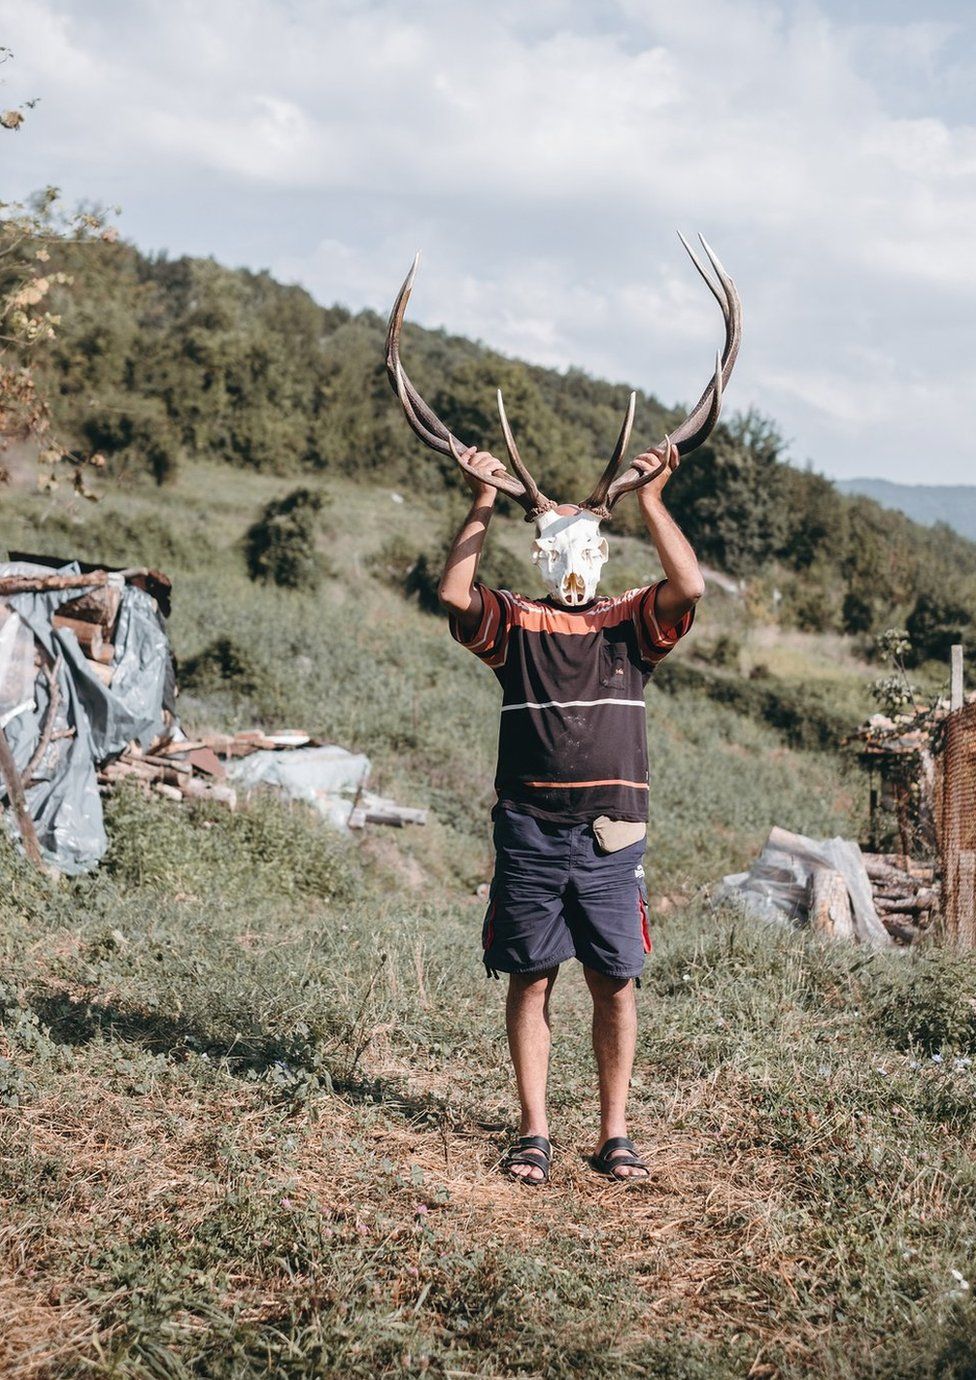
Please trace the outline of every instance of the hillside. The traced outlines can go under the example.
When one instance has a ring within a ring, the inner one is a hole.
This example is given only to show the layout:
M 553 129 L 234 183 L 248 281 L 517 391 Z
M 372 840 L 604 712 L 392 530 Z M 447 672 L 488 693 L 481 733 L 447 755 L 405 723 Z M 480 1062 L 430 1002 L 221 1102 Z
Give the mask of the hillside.
M 382 366 L 384 323 L 372 313 L 320 307 L 301 288 L 281 286 L 267 275 L 228 270 L 210 260 L 147 258 L 130 245 L 98 243 L 59 251 L 74 286 L 52 294 L 64 321 L 46 367 L 63 434 L 83 451 L 106 455 L 109 482 L 148 472 L 162 485 L 171 481 L 189 456 L 264 474 L 369 477 L 427 494 L 436 508 L 446 508 L 459 489 L 454 463 L 425 450 L 406 429 Z M 931 531 L 862 497 L 845 497 L 823 476 L 789 466 L 776 426 L 766 418 L 732 415 L 679 471 L 669 487 L 669 504 L 705 563 L 752 582 L 756 597 L 785 623 L 808 631 L 870 633 L 905 622 L 922 597 L 950 603 L 922 622 L 954 624 L 956 609 L 976 607 L 976 545 L 950 533 Z M 629 392 L 627 384 L 602 382 L 576 370 L 560 373 L 503 357 L 485 346 L 407 324 L 403 355 L 422 392 L 457 433 L 504 453 L 494 410 L 494 389 L 501 384 L 524 457 L 542 484 L 564 499 L 588 491 L 616 436 Z M 636 441 L 655 444 L 678 414 L 655 397 L 639 394 Z M 636 533 L 640 525 L 634 505 L 621 505 L 613 530 Z
M 969 1380 L 976 1312 L 967 1274 L 976 1232 L 976 997 L 971 964 L 931 947 L 873 954 L 754 924 L 708 905 L 708 884 L 753 857 L 772 823 L 816 835 L 863 833 L 867 780 L 836 747 L 837 735 L 873 708 L 861 642 L 841 631 L 843 599 L 867 568 L 908 608 L 914 580 L 942 569 L 929 533 L 780 463 L 769 429 L 749 418 L 689 466 L 687 524 L 750 583 L 745 594 L 710 585 L 690 636 L 657 672 L 647 691 L 652 790 L 647 866 L 654 947 L 642 991 L 631 1127 L 653 1170 L 639 1191 L 613 1188 L 589 1171 L 596 1110 L 587 992 L 577 965 L 567 965 L 554 993 L 553 1184 L 538 1192 L 504 1182 L 496 1164 L 514 1129 L 501 983 L 487 982 L 479 957 L 499 687 L 422 604 L 459 501 L 456 476 L 409 441 L 377 364 L 380 322 L 319 308 L 300 292 L 205 262 L 151 263 L 125 247 L 84 265 L 55 364 L 62 424 L 109 455 L 98 504 L 70 492 L 4 491 L 0 546 L 166 570 L 175 583 L 171 623 L 186 730 L 291 726 L 370 754 L 376 789 L 431 810 L 428 827 L 335 835 L 308 808 L 257 795 L 233 812 L 120 791 L 107 801 L 108 855 L 95 875 L 54 883 L 28 868 L 0 833 L 0 1374 L 18 1380 L 60 1377 L 479 1377 L 807 1380 Z M 443 376 L 445 407 L 489 398 L 495 368 L 573 445 L 616 430 L 613 386 L 525 368 L 468 343 L 417 331 L 407 337 L 433 394 Z M 248 578 L 244 536 L 264 506 L 303 485 L 322 499 L 315 582 L 287 589 Z M 607 587 L 616 591 L 659 574 L 632 517 L 612 531 Z M 492 528 L 486 566 L 499 581 L 530 581 L 525 524 L 501 513 Z M 825 547 L 844 553 L 840 589 Z
M 834 481 L 842 493 L 863 495 L 872 499 L 884 507 L 902 512 L 915 522 L 924 525 L 943 523 L 967 539 L 976 541 L 976 485 L 946 485 L 902 484 L 883 479 L 866 477 Z

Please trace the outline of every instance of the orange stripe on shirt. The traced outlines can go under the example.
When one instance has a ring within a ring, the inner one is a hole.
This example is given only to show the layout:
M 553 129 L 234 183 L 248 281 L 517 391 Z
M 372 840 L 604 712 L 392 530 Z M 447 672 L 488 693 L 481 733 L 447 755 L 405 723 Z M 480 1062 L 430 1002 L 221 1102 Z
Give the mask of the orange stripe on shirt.
M 557 782 L 525 781 L 518 783 L 523 786 L 539 788 L 552 788 L 563 789 L 602 786 L 617 785 L 644 790 L 649 790 L 648 783 L 617 779 Z
M 585 635 L 609 626 L 615 626 L 632 618 L 635 599 L 635 591 L 609 601 L 605 606 L 585 611 L 556 610 L 544 605 L 526 602 L 516 598 L 512 601 L 511 623 L 527 631 L 579 635 Z

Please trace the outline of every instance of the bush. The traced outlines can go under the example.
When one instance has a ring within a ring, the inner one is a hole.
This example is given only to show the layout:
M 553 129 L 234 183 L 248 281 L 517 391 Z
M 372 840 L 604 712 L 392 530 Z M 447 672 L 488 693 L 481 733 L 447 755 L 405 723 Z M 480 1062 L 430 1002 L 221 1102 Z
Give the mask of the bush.
M 944 661 L 949 658 L 951 645 L 964 641 L 972 622 L 970 612 L 950 596 L 922 591 L 906 621 L 906 630 L 912 644 L 909 661 L 913 665 L 927 659 Z
M 392 536 L 370 560 L 370 566 L 381 579 L 408 598 L 415 598 L 420 608 L 428 613 L 443 614 L 438 595 L 438 587 L 454 535 L 453 531 L 445 535 L 433 548 L 418 552 L 399 534 Z M 536 593 L 539 580 L 529 563 L 520 559 L 502 546 L 495 544 L 487 547 L 479 564 L 478 579 L 490 587 L 512 589 L 530 595 Z
M 322 564 L 315 549 L 323 498 L 321 494 L 305 488 L 298 488 L 282 498 L 270 501 L 245 534 L 244 543 L 247 569 L 251 578 L 291 589 L 313 589 L 317 587 L 322 571 Z
M 241 696 L 252 696 L 262 688 L 263 674 L 246 648 L 241 647 L 229 637 L 221 635 L 199 653 L 186 659 L 178 668 L 178 679 L 181 689 L 199 695 L 206 695 L 228 689 Z

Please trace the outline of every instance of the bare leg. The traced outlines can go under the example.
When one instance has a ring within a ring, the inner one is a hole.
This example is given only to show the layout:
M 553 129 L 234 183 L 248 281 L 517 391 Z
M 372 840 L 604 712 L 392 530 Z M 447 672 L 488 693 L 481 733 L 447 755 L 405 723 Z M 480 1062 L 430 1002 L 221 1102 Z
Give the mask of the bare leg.
M 550 995 L 558 973 L 558 967 L 541 973 L 526 975 L 510 974 L 506 1006 L 506 1025 L 510 1052 L 516 1078 L 521 1110 L 519 1136 L 539 1135 L 548 1138 L 546 1098 L 550 1049 Z M 512 1166 L 512 1173 L 535 1179 L 542 1179 L 542 1171 L 528 1165 Z
M 635 1053 L 637 1025 L 635 996 L 632 980 L 608 977 L 586 967 L 585 976 L 593 1001 L 593 1046 L 598 1069 L 600 1101 L 600 1129 L 597 1150 L 610 1138 L 627 1135 L 626 1107 Z M 621 1165 L 620 1174 L 646 1176 L 646 1171 Z

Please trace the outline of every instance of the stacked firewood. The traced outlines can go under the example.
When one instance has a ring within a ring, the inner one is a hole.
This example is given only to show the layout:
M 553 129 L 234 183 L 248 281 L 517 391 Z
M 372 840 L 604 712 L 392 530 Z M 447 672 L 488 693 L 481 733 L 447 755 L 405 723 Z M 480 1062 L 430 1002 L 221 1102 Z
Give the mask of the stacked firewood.
M 112 683 L 114 652 L 113 636 L 122 595 L 122 580 L 87 588 L 83 593 L 61 605 L 52 621 L 54 626 L 73 632 L 89 664 L 89 670 L 108 686 Z
M 176 741 L 156 741 L 144 752 L 137 742 L 130 743 L 121 755 L 99 769 L 98 780 L 103 789 L 110 789 L 124 779 L 131 781 L 147 794 L 153 792 L 174 801 L 210 799 L 233 810 L 237 806 L 237 792 L 226 780 L 226 770 L 216 755 L 203 739 Z
M 929 927 L 939 908 L 939 888 L 935 878 L 935 864 L 916 861 L 905 854 L 883 854 L 863 853 L 864 865 L 871 883 L 875 909 L 892 938 L 899 944 L 911 944 Z

